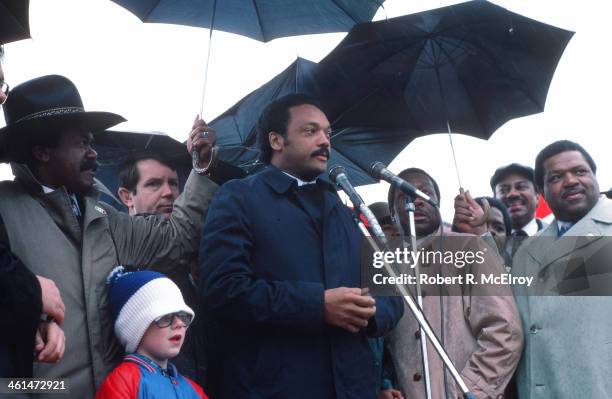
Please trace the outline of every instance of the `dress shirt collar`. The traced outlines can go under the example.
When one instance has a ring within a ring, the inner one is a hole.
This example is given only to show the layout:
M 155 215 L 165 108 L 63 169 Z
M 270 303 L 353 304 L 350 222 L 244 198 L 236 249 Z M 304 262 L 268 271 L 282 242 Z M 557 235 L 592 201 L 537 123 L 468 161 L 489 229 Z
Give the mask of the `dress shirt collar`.
M 534 236 L 538 231 L 538 225 L 535 217 L 534 217 L 524 226 L 520 229 L 513 229 L 512 232 L 513 234 L 519 230 L 523 230 L 527 235 L 528 236 Z
M 297 181 L 297 186 L 300 187 L 304 185 L 316 184 L 316 179 L 312 181 L 304 181 L 292 175 L 285 171 L 282 171 L 284 174 L 290 177 L 296 181 Z

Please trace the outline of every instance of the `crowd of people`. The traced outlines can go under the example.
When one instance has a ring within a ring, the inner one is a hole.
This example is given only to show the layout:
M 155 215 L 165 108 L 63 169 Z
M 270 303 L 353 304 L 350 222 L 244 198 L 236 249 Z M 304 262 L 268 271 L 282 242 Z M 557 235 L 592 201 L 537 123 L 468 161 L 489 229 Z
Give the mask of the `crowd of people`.
M 216 167 L 213 151 L 217 135 L 198 117 L 187 137 L 186 154 L 197 153 L 200 167 L 190 173 L 181 194 L 176 166 L 161 153 L 143 152 L 126 159 L 119 171 L 117 195 L 128 212 L 122 212 L 98 200 L 96 134 L 125 120 L 116 113 L 85 111 L 77 87 L 63 75 L 42 76 L 9 89 L 0 66 L 0 99 L 7 125 L 0 129 L 0 161 L 10 163 L 15 179 L 0 183 L 0 305 L 5 314 L 0 331 L 0 378 L 66 378 L 73 398 L 380 398 L 426 398 L 426 383 L 433 399 L 461 398 L 464 394 L 428 341 L 401 296 L 374 295 L 362 283 L 361 233 L 349 208 L 341 202 L 335 187 L 322 178 L 332 150 L 330 123 L 317 100 L 295 93 L 270 102 L 258 120 L 258 139 L 264 171 L 218 185 L 211 179 Z M 426 170 L 411 166 L 397 175 L 432 198 L 429 202 L 391 186 L 387 202 L 371 206 L 386 234 L 405 246 L 413 226 L 419 250 L 475 251 L 488 247 L 483 264 L 485 273 L 535 277 L 537 287 L 559 282 L 559 270 L 573 278 L 579 269 L 588 274 L 591 251 L 605 251 L 607 240 L 597 240 L 612 230 L 612 202 L 599 192 L 595 162 L 581 145 L 562 139 L 541 150 L 532 167 L 515 163 L 497 168 L 490 180 L 493 195 L 474 198 L 468 190 L 455 197 L 453 222 L 446 225 L 432 203 L 441 202 L 438 183 Z M 422 288 L 422 310 L 469 390 L 478 398 L 607 398 L 611 393 L 610 319 L 605 316 L 610 299 L 577 292 L 534 295 L 531 287 L 505 285 L 443 294 L 448 287 L 438 285 Z M 548 224 L 534 216 L 540 192 L 556 217 Z M 423 266 L 430 272 L 442 271 L 446 266 L 435 262 Z M 566 241 L 560 236 L 595 239 Z

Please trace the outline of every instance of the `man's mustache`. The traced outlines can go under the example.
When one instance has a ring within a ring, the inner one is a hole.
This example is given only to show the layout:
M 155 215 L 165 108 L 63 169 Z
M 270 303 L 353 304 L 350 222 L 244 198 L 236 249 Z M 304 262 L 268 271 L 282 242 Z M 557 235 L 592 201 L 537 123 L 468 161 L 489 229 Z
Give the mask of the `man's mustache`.
M 83 161 L 80 167 L 80 171 L 82 171 L 91 170 L 95 172 L 97 169 L 100 163 L 95 160 L 86 160 L 84 161 Z
M 328 160 L 330 157 L 330 153 L 328 148 L 324 147 L 321 148 L 315 151 L 311 154 L 311 157 L 321 156 L 319 155 L 325 156 Z

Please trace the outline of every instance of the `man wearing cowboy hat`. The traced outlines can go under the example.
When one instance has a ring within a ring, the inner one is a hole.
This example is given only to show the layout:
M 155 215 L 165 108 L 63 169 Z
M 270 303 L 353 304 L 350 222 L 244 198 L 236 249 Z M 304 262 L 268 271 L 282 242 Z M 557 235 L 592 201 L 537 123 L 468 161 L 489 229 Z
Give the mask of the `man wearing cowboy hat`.
M 52 363 L 56 362 L 63 356 L 65 339 L 64 333 L 59 326 L 64 320 L 64 304 L 56 284 L 51 280 L 41 276 L 34 275 L 12 252 L 4 222 L 0 216 L 0 293 L 0 312 L 8 322 L 0 330 L 0 377 L 31 377 L 33 361 Z M 0 44 L 0 106 L 7 100 L 9 86 L 5 81 L 2 66 L 4 55 L 4 48 Z
M 66 351 L 62 361 L 53 365 L 35 364 L 34 376 L 69 379 L 71 397 L 85 398 L 93 397 L 95 390 L 120 358 L 120 349 L 115 341 L 105 285 L 105 277 L 117 265 L 140 267 L 152 264 L 170 269 L 182 258 L 196 251 L 199 243 L 200 224 L 216 185 L 206 177 L 192 173 L 186 183 L 184 193 L 175 202 L 172 216 L 167 220 L 156 217 L 132 218 L 97 200 L 95 175 L 97 153 L 92 147 L 94 134 L 124 121 L 120 115 L 104 112 L 85 112 L 76 86 L 64 76 L 50 75 L 31 80 L 12 89 L 3 107 L 7 126 L 0 130 L 0 161 L 10 161 L 16 181 L 0 183 L 0 214 L 4 219 L 13 251 L 33 273 L 53 279 L 62 293 L 66 307 L 66 317 L 62 326 L 66 336 Z M 201 133 L 207 127 L 198 119 L 193 125 L 187 145 L 189 151 L 197 150 L 201 161 L 208 162 L 215 136 L 204 138 Z

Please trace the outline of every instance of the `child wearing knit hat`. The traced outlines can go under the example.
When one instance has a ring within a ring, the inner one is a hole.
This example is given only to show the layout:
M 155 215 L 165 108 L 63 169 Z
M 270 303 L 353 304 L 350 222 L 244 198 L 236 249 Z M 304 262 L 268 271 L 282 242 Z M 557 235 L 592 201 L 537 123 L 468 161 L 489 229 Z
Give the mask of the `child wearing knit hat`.
M 96 395 L 96 399 L 137 399 L 178 398 L 197 399 L 206 398 L 200 386 L 186 377 L 178 373 L 175 367 L 167 360 L 179 354 L 184 339 L 186 330 L 194 317 L 194 312 L 185 303 L 178 287 L 169 279 L 160 273 L 149 271 L 128 272 L 120 265 L 112 271 L 107 280 L 110 290 L 110 300 L 111 310 L 115 324 L 115 333 L 121 344 L 125 347 L 126 355 L 122 363 L 107 376 Z

